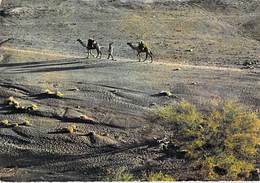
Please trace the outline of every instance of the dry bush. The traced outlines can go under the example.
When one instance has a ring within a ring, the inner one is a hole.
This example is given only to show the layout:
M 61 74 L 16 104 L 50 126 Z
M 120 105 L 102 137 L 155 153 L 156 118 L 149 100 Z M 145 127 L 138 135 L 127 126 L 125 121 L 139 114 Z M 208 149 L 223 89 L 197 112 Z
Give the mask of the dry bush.
M 38 105 L 34 104 L 33 103 L 28 106 L 24 105 L 23 105 L 16 99 L 12 96 L 10 97 L 5 100 L 5 104 L 10 106 L 16 109 L 16 110 L 29 111 L 34 111 L 38 109 L 39 108 Z
M 172 124 L 172 128 L 174 133 L 172 140 L 181 150 L 187 151 L 186 158 L 189 158 L 196 167 L 200 167 L 201 171 L 206 179 L 215 180 L 223 179 L 228 180 L 239 180 L 244 179 L 249 176 L 249 172 L 253 169 L 257 158 L 257 147 L 260 143 L 260 138 L 259 133 L 260 129 L 260 121 L 256 113 L 247 110 L 234 102 L 222 102 L 212 108 L 208 114 L 203 114 L 196 109 L 196 107 L 186 102 L 183 102 L 176 106 L 168 106 L 158 109 L 158 113 L 160 117 Z
M 58 97 L 62 97 L 65 95 L 59 91 L 51 91 L 50 89 L 46 89 L 45 92 L 46 94 L 51 96 Z
M 107 181 L 132 181 L 134 180 L 134 176 L 124 167 L 122 167 L 118 169 L 114 172 L 108 177 L 107 176 Z
M 8 120 L 6 118 L 4 121 L 3 119 L 0 123 L 1 126 L 5 127 L 9 127 L 9 125 L 10 125 Z
M 139 179 L 129 172 L 126 167 L 123 167 L 119 168 L 111 174 L 107 179 L 109 181 L 135 181 L 139 180 Z M 145 174 L 141 178 L 142 181 L 175 181 L 177 180 L 173 177 L 169 175 L 165 174 L 161 172 L 153 172 Z
M 151 181 L 175 181 L 177 180 L 173 177 L 169 175 L 165 174 L 161 173 L 163 172 L 157 172 L 159 173 L 154 173 L 146 174 L 145 176 L 145 180 L 150 182 Z
M 23 121 L 22 125 L 27 126 L 32 126 L 32 125 L 29 119 L 27 117 L 23 120 L 24 122 Z
M 20 102 L 19 102 L 12 96 L 11 96 L 5 100 L 5 103 L 10 106 L 14 106 L 16 108 L 20 108 L 21 106 Z
M 8 120 L 6 118 L 4 121 L 3 119 L 0 123 L 0 126 L 7 128 L 12 127 L 17 127 L 20 125 L 17 123 L 10 124 Z
M 78 130 L 77 129 L 76 125 L 71 125 L 63 129 L 64 133 L 74 133 Z

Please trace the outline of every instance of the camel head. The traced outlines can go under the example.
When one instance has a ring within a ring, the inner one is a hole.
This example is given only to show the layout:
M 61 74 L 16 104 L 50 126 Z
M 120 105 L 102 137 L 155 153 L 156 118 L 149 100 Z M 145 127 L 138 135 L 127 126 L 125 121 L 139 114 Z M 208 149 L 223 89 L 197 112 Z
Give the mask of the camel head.
M 127 41 L 127 45 L 131 47 L 131 48 L 136 47 L 132 44 L 134 43 L 128 42 Z
M 133 49 L 137 49 L 139 47 L 134 45 L 130 42 L 127 42 L 128 47 L 129 46 Z

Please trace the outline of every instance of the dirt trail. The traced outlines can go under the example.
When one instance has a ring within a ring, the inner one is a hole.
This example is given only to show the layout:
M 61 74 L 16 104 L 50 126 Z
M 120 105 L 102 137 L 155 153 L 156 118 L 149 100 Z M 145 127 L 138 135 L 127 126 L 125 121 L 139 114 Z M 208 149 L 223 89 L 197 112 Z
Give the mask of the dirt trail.
M 1 49 L 14 55 L 24 55 L 26 58 L 26 55 L 36 56 L 37 57 L 41 56 L 47 58 L 49 59 L 47 60 L 64 59 L 70 58 L 73 59 L 81 59 L 85 57 L 68 54 L 60 53 L 49 50 L 29 49 L 21 49 L 9 47 L 4 47 L 4 45 Z M 168 62 L 164 60 L 160 60 L 158 61 L 156 60 L 153 64 L 169 66 L 176 67 L 193 68 L 211 70 L 220 70 L 235 71 L 239 72 L 244 71 L 239 68 L 235 68 L 216 66 L 194 65 L 188 64 L 176 63 Z M 123 61 L 130 61 L 129 59 L 121 58 L 117 58 L 118 60 Z M 149 62 L 149 61 L 150 60 L 146 61 Z
M 74 58 L 82 58 L 80 57 L 75 56 L 77 55 L 66 54 L 54 52 L 50 50 L 36 49 L 30 49 L 32 48 L 26 49 L 22 49 L 10 47 L 6 47 L 4 46 L 0 48 L 3 49 L 1 50 L 11 53 L 13 55 L 25 55 L 23 56 L 30 55 L 34 55 L 38 57 L 41 56 L 43 56 L 49 59 L 57 59 Z

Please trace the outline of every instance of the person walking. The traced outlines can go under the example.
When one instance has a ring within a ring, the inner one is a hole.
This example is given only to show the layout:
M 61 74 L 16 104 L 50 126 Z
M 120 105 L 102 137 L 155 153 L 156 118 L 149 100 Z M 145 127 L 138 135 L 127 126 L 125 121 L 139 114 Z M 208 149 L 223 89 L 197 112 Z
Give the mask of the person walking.
M 109 42 L 108 53 L 108 58 L 106 59 L 110 59 L 111 56 L 112 60 L 115 60 L 113 56 L 114 47 L 113 46 L 113 42 L 111 42 L 110 44 Z

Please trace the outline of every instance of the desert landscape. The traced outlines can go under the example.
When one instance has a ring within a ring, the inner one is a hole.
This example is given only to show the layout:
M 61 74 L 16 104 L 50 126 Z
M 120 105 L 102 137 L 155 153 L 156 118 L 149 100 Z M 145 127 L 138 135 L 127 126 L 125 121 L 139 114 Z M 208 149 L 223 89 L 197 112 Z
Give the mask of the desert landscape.
M 259 158 L 260 130 L 259 110 L 260 106 L 260 1 L 256 0 L 47 0 L 36 1 L 30 0 L 4 0 L 0 3 L 0 181 L 123 181 L 146 180 L 150 181 L 221 180 L 259 180 L 260 156 Z M 100 44 L 103 55 L 101 59 L 93 57 L 87 58 L 86 50 L 76 39 L 80 39 L 87 43 L 88 38 L 92 38 Z M 153 62 L 143 60 L 146 54 L 142 54 L 142 61 L 138 62 L 137 53 L 127 43 L 137 44 L 140 40 L 144 41 L 153 52 Z M 107 59 L 108 45 L 113 42 L 115 60 Z M 6 43 L 1 43 L 10 38 Z

